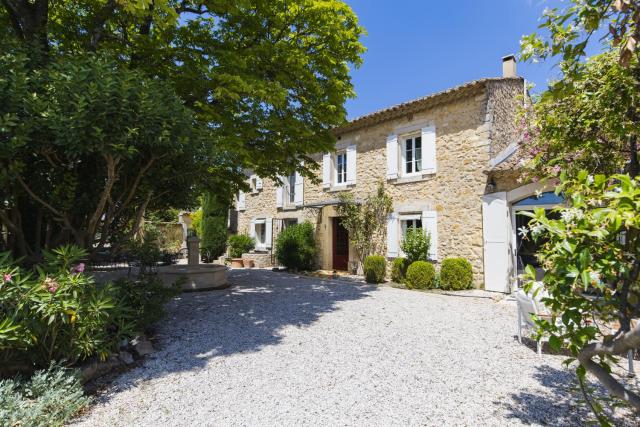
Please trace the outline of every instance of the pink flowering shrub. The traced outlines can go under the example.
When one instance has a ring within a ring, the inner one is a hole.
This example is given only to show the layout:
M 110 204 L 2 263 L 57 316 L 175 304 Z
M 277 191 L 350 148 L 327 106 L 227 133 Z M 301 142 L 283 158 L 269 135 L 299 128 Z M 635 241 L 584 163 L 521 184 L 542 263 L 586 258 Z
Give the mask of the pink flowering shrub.
M 6 376 L 18 371 L 30 371 L 48 366 L 53 361 L 71 365 L 93 356 L 103 359 L 118 349 L 119 343 L 140 333 L 149 325 L 148 319 L 156 320 L 161 317 L 163 304 L 174 294 L 157 283 L 157 279 L 130 280 L 115 284 L 97 285 L 92 276 L 84 273 L 85 265 L 78 261 L 86 257 L 86 251 L 74 246 L 65 246 L 45 254 L 45 262 L 31 270 L 22 269 L 14 263 L 8 253 L 0 253 L 0 376 Z

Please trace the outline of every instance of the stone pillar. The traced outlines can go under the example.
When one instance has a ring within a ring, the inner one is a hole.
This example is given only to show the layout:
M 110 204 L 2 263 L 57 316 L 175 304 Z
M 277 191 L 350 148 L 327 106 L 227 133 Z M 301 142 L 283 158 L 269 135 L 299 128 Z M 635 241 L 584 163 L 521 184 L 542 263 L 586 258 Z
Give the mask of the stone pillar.
M 188 261 L 188 265 L 199 265 L 200 258 L 199 249 L 199 239 L 196 235 L 192 235 L 187 237 Z

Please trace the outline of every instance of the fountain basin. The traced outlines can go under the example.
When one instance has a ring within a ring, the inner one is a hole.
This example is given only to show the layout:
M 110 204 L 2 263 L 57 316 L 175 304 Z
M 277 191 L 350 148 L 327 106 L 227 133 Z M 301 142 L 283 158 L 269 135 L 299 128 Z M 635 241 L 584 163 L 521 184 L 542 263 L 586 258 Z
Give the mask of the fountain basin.
M 158 276 L 166 286 L 170 286 L 177 281 L 185 277 L 186 281 L 182 285 L 182 290 L 186 292 L 193 291 L 223 289 L 229 286 L 227 279 L 228 266 L 216 264 L 200 264 L 196 265 L 173 265 L 158 268 Z

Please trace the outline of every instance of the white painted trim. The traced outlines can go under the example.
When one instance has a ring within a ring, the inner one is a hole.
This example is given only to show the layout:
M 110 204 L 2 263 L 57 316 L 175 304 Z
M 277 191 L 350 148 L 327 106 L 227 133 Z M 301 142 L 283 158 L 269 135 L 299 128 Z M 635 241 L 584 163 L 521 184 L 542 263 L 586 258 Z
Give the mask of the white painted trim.
M 556 181 L 548 181 L 544 182 L 540 181 L 541 182 L 532 183 L 519 187 L 507 192 L 506 196 L 508 203 L 513 203 L 535 194 L 538 191 L 544 192 L 549 191 L 554 191 L 555 189 Z
M 512 142 L 511 144 L 493 158 L 489 160 L 489 165 L 490 169 L 492 169 L 507 159 L 516 152 L 518 145 L 516 142 Z

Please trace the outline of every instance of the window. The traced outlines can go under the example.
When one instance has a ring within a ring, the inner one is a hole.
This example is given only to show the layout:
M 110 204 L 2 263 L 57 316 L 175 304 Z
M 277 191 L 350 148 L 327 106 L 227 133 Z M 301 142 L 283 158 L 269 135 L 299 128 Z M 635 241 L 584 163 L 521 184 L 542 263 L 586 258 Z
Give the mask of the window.
M 411 215 L 401 216 L 402 239 L 406 236 L 408 230 L 413 229 L 413 230 L 418 229 L 422 229 L 422 222 L 421 218 L 419 214 L 415 215 Z
M 250 180 L 250 186 L 253 192 L 257 191 L 257 177 L 252 177 Z
M 286 228 L 287 228 L 298 223 L 298 219 L 296 218 L 287 218 L 283 220 L 283 229 Z
M 340 185 L 346 183 L 347 179 L 347 152 L 343 152 L 336 155 L 336 184 Z
M 415 137 L 404 139 L 403 150 L 403 171 L 405 175 L 415 174 L 422 170 L 422 137 Z
M 255 232 L 256 246 L 261 246 L 265 245 L 266 241 L 266 220 L 264 219 L 258 219 L 256 220 L 255 221 Z
M 287 177 L 287 183 L 288 203 L 293 204 L 295 201 L 295 193 L 296 175 L 297 174 L 293 173 Z
M 334 185 L 343 189 L 347 186 L 352 186 L 356 184 L 357 152 L 357 148 L 355 144 L 351 144 L 337 153 L 326 153 L 323 155 L 322 174 L 322 183 L 324 189 L 331 189 Z

